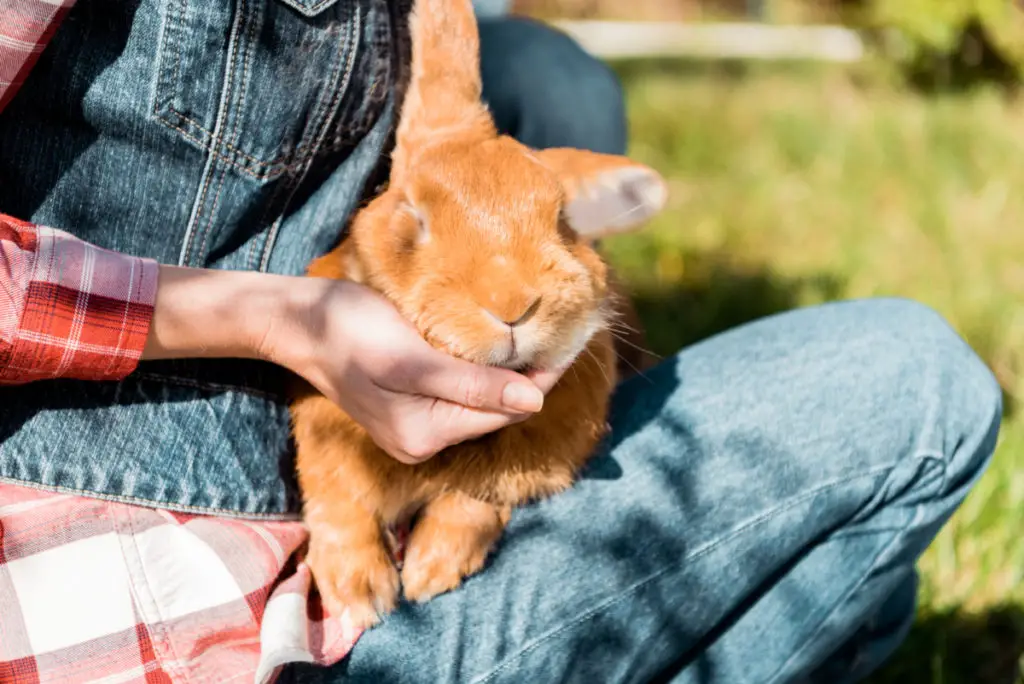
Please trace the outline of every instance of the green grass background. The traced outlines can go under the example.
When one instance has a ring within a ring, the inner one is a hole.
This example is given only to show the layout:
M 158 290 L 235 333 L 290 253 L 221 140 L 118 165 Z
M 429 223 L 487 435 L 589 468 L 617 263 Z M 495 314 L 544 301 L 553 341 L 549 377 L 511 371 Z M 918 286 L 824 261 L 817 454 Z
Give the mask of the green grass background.
M 831 300 L 884 295 L 904 295 L 929 304 L 945 315 L 994 370 L 1006 394 L 1006 415 L 998 450 L 990 470 L 923 558 L 920 608 L 916 628 L 892 662 L 871 681 L 878 683 L 981 684 L 1021 682 L 1017 664 L 1024 647 L 1024 407 L 1024 177 L 1024 103 L 992 87 L 940 93 L 910 90 L 867 72 L 802 67 L 616 65 L 626 89 L 631 124 L 631 154 L 666 174 L 672 195 L 666 212 L 641 233 L 616 238 L 605 244 L 606 253 L 631 287 L 654 351 L 662 355 L 737 324 L 775 312 Z

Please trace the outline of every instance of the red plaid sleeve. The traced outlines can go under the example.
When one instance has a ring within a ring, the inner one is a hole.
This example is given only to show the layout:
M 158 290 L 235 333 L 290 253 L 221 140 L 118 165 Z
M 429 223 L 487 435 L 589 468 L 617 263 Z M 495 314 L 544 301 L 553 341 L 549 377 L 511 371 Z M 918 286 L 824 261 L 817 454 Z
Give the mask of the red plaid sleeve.
M 0 0 L 0 112 L 12 98 L 31 70 L 63 18 L 76 0 Z
M 155 261 L 114 253 L 79 240 L 59 230 L 30 224 L 0 214 L 0 384 L 18 384 L 41 379 L 62 377 L 89 380 L 117 380 L 136 368 L 148 335 L 156 294 L 159 267 Z

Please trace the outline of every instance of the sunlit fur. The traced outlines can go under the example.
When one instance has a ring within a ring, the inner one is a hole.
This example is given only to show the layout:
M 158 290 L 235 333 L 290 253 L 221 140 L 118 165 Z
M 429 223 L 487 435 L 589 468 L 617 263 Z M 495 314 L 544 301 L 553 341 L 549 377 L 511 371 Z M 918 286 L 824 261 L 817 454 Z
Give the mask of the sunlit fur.
M 430 155 L 422 155 L 404 187 L 394 187 L 365 210 L 354 223 L 348 248 L 362 281 L 387 295 L 432 344 L 464 359 L 485 365 L 550 368 L 572 361 L 606 321 L 606 267 L 593 249 L 564 226 L 559 230 L 563 191 L 555 172 L 533 161 L 527 148 L 503 136 L 478 143 L 451 142 L 432 148 Z M 535 303 L 535 309 L 521 325 L 511 328 L 500 321 L 516 321 Z M 414 207 L 413 211 L 398 210 L 404 206 Z
M 399 592 L 419 602 L 458 586 L 464 577 L 480 570 L 515 506 L 568 488 L 605 433 L 608 400 L 616 379 L 615 351 L 608 327 L 613 315 L 606 266 L 592 247 L 563 220 L 564 208 L 589 177 L 626 167 L 644 169 L 622 158 L 571 150 L 534 151 L 498 134 L 480 103 L 476 62 L 461 70 L 448 67 L 476 54 L 476 26 L 469 0 L 418 0 L 414 22 L 413 78 L 403 111 L 390 186 L 356 215 L 344 244 L 309 267 L 312 276 L 354 279 L 384 294 L 433 346 L 475 363 L 516 368 L 549 368 L 572 362 L 538 415 L 483 438 L 452 447 L 418 466 L 404 465 L 385 454 L 345 412 L 310 388 L 299 393 L 292 406 L 300 477 L 311 541 L 308 559 L 324 602 L 333 614 L 346 608 L 358 625 L 369 626 L 395 607 Z M 419 515 L 409 537 L 401 577 L 391 561 L 387 529 L 418 511 Z M 528 314 L 514 329 L 500 321 L 515 321 Z M 449 41 L 432 40 L 445 32 Z

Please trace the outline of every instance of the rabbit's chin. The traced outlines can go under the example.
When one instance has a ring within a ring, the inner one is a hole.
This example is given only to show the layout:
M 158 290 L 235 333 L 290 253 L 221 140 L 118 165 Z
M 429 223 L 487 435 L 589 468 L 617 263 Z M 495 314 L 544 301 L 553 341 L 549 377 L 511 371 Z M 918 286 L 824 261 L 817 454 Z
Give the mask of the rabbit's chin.
M 527 356 L 513 356 L 498 365 L 507 369 L 522 372 L 531 370 L 544 371 L 568 368 L 586 349 L 594 335 L 605 327 L 604 317 L 596 312 L 575 326 L 564 340 L 562 344 L 555 348 L 536 350 Z
M 477 364 L 508 369 L 519 372 L 567 369 L 586 349 L 594 335 L 607 327 L 607 317 L 601 308 L 571 322 L 565 321 L 556 325 L 561 334 L 553 335 L 535 322 L 529 323 L 510 336 L 507 331 L 503 333 L 496 329 L 474 330 L 476 340 L 469 341 L 465 336 L 439 326 L 421 330 L 421 335 L 436 348 L 458 358 Z

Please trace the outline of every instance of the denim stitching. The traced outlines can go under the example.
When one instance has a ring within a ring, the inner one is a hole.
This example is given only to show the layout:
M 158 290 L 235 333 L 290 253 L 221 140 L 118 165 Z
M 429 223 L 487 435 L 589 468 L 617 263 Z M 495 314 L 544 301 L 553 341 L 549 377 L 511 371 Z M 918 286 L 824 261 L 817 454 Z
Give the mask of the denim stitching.
M 298 156 L 291 153 L 281 153 L 269 161 L 264 161 L 249 154 L 229 142 L 219 141 L 219 145 L 250 162 L 254 166 L 265 167 L 269 169 L 279 166 L 293 156 L 295 160 L 285 166 L 286 168 L 300 165 L 310 154 L 305 144 L 298 144 L 293 150 Z M 189 133 L 180 127 L 170 122 L 159 114 L 161 123 L 181 133 L 192 141 L 206 149 L 210 148 L 212 144 L 209 140 L 204 140 Z M 213 134 L 207 129 L 188 115 L 178 111 L 170 106 L 166 109 L 199 131 L 208 138 L 212 138 Z M 333 144 L 339 147 L 350 140 L 344 141 L 334 141 Z M 226 159 L 231 159 L 222 153 L 218 153 Z M 352 139 L 358 139 L 359 135 L 355 134 Z
M 207 168 L 210 172 L 204 170 L 204 180 L 193 211 L 196 212 L 194 221 L 198 222 L 202 216 L 210 181 L 212 177 L 212 169 L 208 168 L 214 165 L 214 159 L 217 157 L 211 153 L 211 157 L 207 162 Z M 191 255 L 191 247 L 194 231 L 192 218 L 190 219 L 186 229 L 185 242 L 183 246 L 184 253 L 179 256 L 179 265 L 188 266 Z
M 173 97 L 181 83 L 180 68 L 181 59 L 180 37 L 171 41 L 174 47 L 167 50 L 173 52 L 173 58 L 174 70 L 173 79 L 170 83 L 166 83 L 165 66 L 160 69 L 161 76 L 158 80 L 158 88 L 162 88 L 171 94 L 172 103 L 165 105 L 167 110 L 200 131 L 210 139 L 214 138 L 214 134 L 189 116 L 177 110 L 173 103 Z M 262 161 L 248 154 L 229 143 L 223 142 L 224 146 L 256 165 L 270 167 L 286 159 L 288 155 L 280 154 L 269 162 Z M 181 128 L 166 120 L 163 114 L 158 111 L 161 99 L 158 94 L 155 100 L 154 113 L 162 123 L 173 129 L 178 131 L 197 144 L 204 147 L 209 144 L 191 135 Z M 188 4 L 188 0 L 181 0 L 177 3 L 179 8 L 177 30 L 181 31 L 184 27 Z M 167 16 L 169 25 L 171 18 L 170 11 Z M 162 43 L 166 45 L 166 34 Z
M 161 29 L 158 47 L 159 65 L 154 86 L 152 114 L 159 120 L 162 116 L 160 112 L 161 108 L 166 107 L 174 112 L 173 103 L 164 100 L 173 100 L 175 93 L 175 84 L 179 82 L 180 48 L 178 38 L 172 34 L 179 30 L 184 21 L 184 11 L 179 12 L 179 18 L 176 24 L 173 10 L 169 7 L 167 12 L 162 15 Z M 169 80 L 169 71 L 173 62 L 174 68 L 174 78 Z M 188 0 L 178 0 L 180 6 Z M 176 0 L 168 0 L 169 4 Z
M 363 8 L 362 3 L 355 3 L 351 15 L 351 19 L 345 22 L 346 29 L 344 58 L 337 63 L 332 74 L 331 83 L 337 84 L 322 116 L 318 107 L 317 115 L 322 119 L 309 128 L 314 131 L 319 130 L 313 142 L 312 152 L 300 174 L 293 184 L 283 206 L 268 235 L 260 265 L 261 270 L 266 270 L 269 266 L 269 262 L 283 216 L 297 189 L 305 178 L 311 166 L 316 151 L 326 138 L 329 130 L 331 120 L 336 117 L 340 105 L 348 93 L 357 59 L 362 46 L 362 22 Z M 343 63 L 344 71 L 338 84 L 338 75 Z
M 228 174 L 228 169 L 222 166 L 219 171 L 220 176 L 216 192 L 207 212 L 208 219 L 202 233 L 202 240 L 196 255 L 196 259 L 203 259 L 207 253 L 208 238 L 213 229 L 213 224 L 219 208 L 219 203 L 226 178 Z
M 162 117 L 158 117 L 157 122 L 179 133 L 188 140 L 194 143 L 202 150 L 209 153 L 219 161 L 234 167 L 240 172 L 257 180 L 271 180 L 300 162 L 278 168 L 271 168 L 263 172 L 258 172 L 248 169 L 237 161 L 212 148 L 211 143 L 195 136 L 184 129 L 168 121 Z M 178 114 L 190 123 L 195 124 L 188 118 Z M 262 162 L 254 161 L 253 163 L 264 165 Z M 236 154 L 244 154 L 239 151 L 235 150 Z M 226 148 L 232 146 L 224 144 Z
M 299 0 L 281 0 L 286 4 L 298 10 L 303 14 L 310 13 L 308 16 L 316 13 L 325 5 L 336 2 L 338 0 L 320 0 L 313 5 L 308 7 Z
M 162 36 L 160 55 L 169 54 L 174 57 L 168 61 L 173 63 L 174 69 L 173 78 L 168 82 L 166 64 L 162 64 L 158 72 L 153 112 L 158 122 L 178 132 L 201 148 L 213 150 L 209 139 L 214 138 L 214 134 L 188 115 L 177 110 L 173 103 L 173 98 L 181 82 L 180 69 L 181 56 L 180 43 L 180 36 L 168 37 L 171 32 L 180 32 L 184 26 L 188 0 L 180 0 L 178 4 L 179 10 L 176 24 L 170 11 L 166 16 Z M 264 162 L 225 142 L 224 146 L 254 164 L 270 169 L 286 159 L 288 155 L 280 154 L 269 162 Z M 201 139 L 172 122 L 160 111 L 162 107 L 206 136 L 207 140 Z M 236 166 L 239 170 L 258 177 L 226 156 L 217 153 L 221 160 Z M 169 93 L 170 103 L 162 103 L 161 90 Z
M 230 80 L 224 95 L 231 103 L 225 112 L 225 117 L 233 117 L 231 133 L 224 139 L 218 140 L 217 145 L 237 139 L 239 123 L 244 109 L 250 64 L 253 51 L 252 43 L 257 22 L 245 0 L 239 0 L 238 9 L 239 14 L 249 25 L 244 38 L 239 39 L 240 49 L 243 53 L 241 78 L 237 78 L 237 56 L 232 65 Z M 197 257 L 202 258 L 207 252 L 208 238 L 213 229 L 228 170 L 222 167 L 217 188 L 208 210 L 208 219 L 202 231 L 202 239 Z M 236 98 L 234 90 L 240 91 Z
M 234 154 L 245 157 L 254 165 L 266 167 L 266 170 L 258 171 L 248 168 L 237 160 L 213 148 L 213 143 L 195 136 L 187 130 L 169 121 L 161 115 L 156 114 L 158 123 L 178 133 L 204 151 L 212 155 L 219 161 L 233 167 L 241 173 L 258 181 L 273 180 L 285 173 L 296 169 L 306 164 L 311 156 L 304 148 L 301 156 L 296 157 L 291 163 L 283 164 L 289 155 L 281 155 L 271 163 L 263 162 L 251 157 L 228 143 L 221 141 L 217 145 L 231 150 Z M 327 154 L 343 148 L 359 138 L 361 131 L 352 131 L 352 136 L 337 139 L 318 150 L 322 154 Z M 201 130 L 205 135 L 210 134 L 188 117 L 172 110 L 177 115 L 193 126 Z M 296 152 L 301 148 L 295 147 Z
M 332 109 L 329 104 L 337 94 L 337 75 L 342 62 L 351 62 L 356 48 L 352 45 L 353 29 L 350 21 L 351 15 L 347 13 L 344 20 L 346 31 L 340 54 L 336 51 L 332 60 L 330 83 L 335 86 L 335 91 L 331 98 L 318 97 L 313 114 L 310 118 L 310 123 L 303 131 L 296 149 L 301 150 L 315 144 L 319 136 L 310 133 L 319 127 L 323 111 Z M 257 267 L 259 271 L 266 271 L 282 218 L 289 202 L 286 198 L 284 205 L 266 232 Z M 272 198 L 275 203 L 283 191 L 290 198 L 294 193 L 296 187 L 300 184 L 304 174 L 298 174 L 297 178 L 291 177 L 279 187 Z M 268 203 L 261 217 L 261 224 L 265 221 L 273 207 L 272 203 Z M 297 170 L 303 166 L 313 153 L 308 156 L 302 153 L 301 162 L 297 162 L 293 169 Z M 358 6 L 355 16 L 358 22 Z M 328 90 L 321 89 L 321 93 Z
M 245 14 L 249 25 L 242 47 L 244 51 L 242 74 L 237 86 L 239 93 L 236 99 L 230 90 L 225 94 L 234 100 L 232 132 L 226 138 L 230 141 L 237 140 L 240 124 L 246 104 L 256 27 L 258 23 L 255 13 L 260 9 L 249 10 L 244 0 L 239 1 L 239 11 Z M 222 169 L 218 186 L 208 213 L 209 218 L 202 234 L 202 239 L 197 257 L 202 258 L 207 254 L 209 236 L 214 231 L 214 224 L 228 171 L 227 167 Z M 232 79 L 232 89 L 235 87 Z
M 922 508 L 919 504 L 915 509 L 913 519 L 891 538 L 888 544 L 877 554 L 869 567 L 862 575 L 859 581 L 853 586 L 839 599 L 835 603 L 832 609 L 822 619 L 814 630 L 805 640 L 802 646 L 795 651 L 766 681 L 768 682 L 777 681 L 779 677 L 798 656 L 802 655 L 818 635 L 824 630 L 826 625 L 831 619 L 840 605 L 845 604 L 851 595 L 857 592 L 879 564 L 880 559 L 885 558 L 900 538 L 900 532 L 905 532 L 907 528 L 919 522 L 923 514 Z
M 503 671 L 507 669 L 514 663 L 564 632 L 585 622 L 608 608 L 625 600 L 631 595 L 667 573 L 703 556 L 744 532 L 824 492 L 851 482 L 876 476 L 880 472 L 893 469 L 893 465 L 873 467 L 858 475 L 829 481 L 795 498 L 740 524 L 730 532 L 708 543 L 682 559 L 636 582 L 616 595 L 609 598 L 570 621 L 559 626 L 538 637 L 486 673 L 472 680 L 472 684 L 484 684 L 492 681 Z
M 176 85 L 168 82 L 167 66 L 159 71 L 156 87 L 158 92 L 154 97 L 153 115 L 159 124 L 175 132 L 210 155 L 218 162 L 226 164 L 247 177 L 260 181 L 272 181 L 289 172 L 303 167 L 318 154 L 329 154 L 345 147 L 364 132 L 362 122 L 352 129 L 346 128 L 345 132 L 351 134 L 313 148 L 306 138 L 288 152 L 279 153 L 271 160 L 265 161 L 251 155 L 227 140 L 219 139 L 210 131 L 188 115 L 177 110 L 173 104 L 163 102 L 159 90 L 173 92 Z M 179 55 L 176 60 L 180 62 L 180 52 L 176 42 L 162 35 L 162 42 L 168 54 Z M 179 28 L 172 16 L 168 15 L 166 35 Z M 180 81 L 180 73 L 175 62 L 175 82 Z M 176 122 L 166 115 L 165 110 L 177 118 Z M 322 107 L 323 99 L 317 106 Z M 168 47 L 173 41 L 174 47 Z
M 181 50 L 181 34 L 175 42 L 174 76 L 174 80 L 171 85 L 172 99 L 168 109 L 174 110 L 173 95 L 180 86 L 181 82 L 180 73 L 181 59 L 182 61 Z M 188 0 L 181 0 L 178 4 L 179 10 L 179 32 L 184 33 L 185 26 L 188 7 Z
M 177 110 L 173 103 L 162 103 L 161 90 L 168 92 L 172 99 L 181 81 L 180 70 L 181 55 L 180 40 L 168 36 L 172 31 L 180 31 L 184 24 L 188 0 L 182 0 L 178 5 L 179 9 L 177 20 L 168 12 L 164 33 L 161 38 L 162 54 L 169 54 L 174 65 L 173 80 L 169 83 L 166 64 L 159 71 L 153 113 L 159 123 L 175 131 L 198 146 L 215 154 L 219 160 L 256 179 L 262 179 L 304 165 L 313 152 L 309 150 L 307 141 L 302 141 L 290 152 L 281 152 L 269 161 L 262 160 L 246 152 L 229 141 L 216 139 L 215 134 L 187 114 Z M 223 147 L 258 168 L 252 171 L 217 149 Z M 332 145 L 322 151 L 329 152 L 344 146 L 344 142 L 333 141 Z M 204 137 L 196 136 L 179 124 L 184 123 L 197 130 Z M 160 109 L 165 109 L 180 120 L 178 124 L 169 119 Z M 291 158 L 292 162 L 281 166 Z
M 943 488 L 947 475 L 946 460 L 940 456 L 936 457 L 932 451 L 921 451 L 910 458 L 916 461 L 926 461 L 924 467 L 928 470 L 919 474 L 918 487 L 923 487 L 927 485 L 932 485 L 937 479 L 939 490 Z M 875 534 L 886 531 L 893 532 L 904 529 L 904 525 L 899 526 L 870 528 L 865 534 Z M 855 530 L 839 530 L 831 538 L 836 539 L 851 538 L 860 534 Z M 855 516 L 853 521 L 855 525 L 859 525 L 870 519 L 873 513 L 869 513 L 866 517 Z M 937 468 L 939 472 L 936 478 L 934 474 Z
M 269 513 L 251 512 L 207 506 L 200 506 L 147 499 L 142 497 L 113 494 L 59 485 L 46 484 L 12 477 L 0 476 L 0 483 L 24 487 L 38 491 L 63 493 L 100 500 L 179 512 L 189 514 L 209 515 L 234 519 L 289 522 L 302 521 L 301 513 Z
M 287 160 L 289 155 L 285 153 L 281 153 L 269 161 L 264 161 L 247 153 L 229 142 L 221 141 L 220 145 L 248 161 L 255 166 L 266 167 L 274 167 Z M 189 115 L 183 113 L 172 107 L 167 107 L 168 111 L 187 123 L 208 138 L 212 138 L 213 134 Z M 164 121 L 168 126 L 182 133 L 198 144 L 206 148 L 211 146 L 211 142 L 191 135 L 179 127 Z
M 231 96 L 234 85 L 236 66 L 238 55 L 241 27 L 244 15 L 244 7 L 240 6 L 236 11 L 229 37 L 229 51 L 225 66 L 226 74 L 215 126 L 215 131 L 221 127 L 229 115 Z M 194 216 L 190 217 L 186 232 L 185 239 L 179 259 L 179 265 L 186 266 L 190 264 L 196 229 L 203 219 L 210 182 L 217 170 L 215 161 L 216 157 L 211 153 L 203 170 L 204 180 L 202 188 L 193 209 Z M 211 142 L 214 150 L 219 145 L 221 136 L 215 136 Z M 240 4 L 244 6 L 244 0 Z
M 276 403 L 281 403 L 287 399 L 286 394 L 281 392 L 273 392 L 262 388 L 240 383 L 220 383 L 185 377 L 140 371 L 130 374 L 129 379 L 134 378 L 202 390 L 217 392 L 225 392 L 238 391 Z
M 923 515 L 923 506 L 919 503 L 914 509 L 914 518 L 900 529 L 887 546 L 877 554 L 869 569 L 865 572 L 856 586 L 846 593 L 842 600 L 838 601 L 828 615 L 823 618 L 816 629 L 806 640 L 803 647 L 791 656 L 776 672 L 773 676 L 777 677 L 792 661 L 806 649 L 811 642 L 822 630 L 840 605 L 851 595 L 862 586 L 871 573 L 879 564 L 879 560 L 885 557 L 894 544 L 900 532 L 905 533 L 907 529 L 919 523 Z M 932 459 L 942 464 L 942 489 L 945 489 L 949 474 L 949 463 L 945 455 L 933 449 L 923 449 L 914 453 L 913 458 L 918 459 Z M 979 471 L 975 477 L 979 477 L 983 474 Z
M 246 262 L 247 266 L 252 270 L 260 270 L 260 261 L 257 257 L 257 252 L 262 253 L 266 247 L 267 231 L 261 229 L 260 234 L 255 236 L 250 245 Z M 286 187 L 290 186 L 290 180 L 281 180 L 276 186 L 267 201 L 261 213 L 256 226 L 261 227 L 266 223 L 269 216 L 276 206 L 279 198 Z M 260 236 L 263 238 L 263 246 L 257 247 Z

